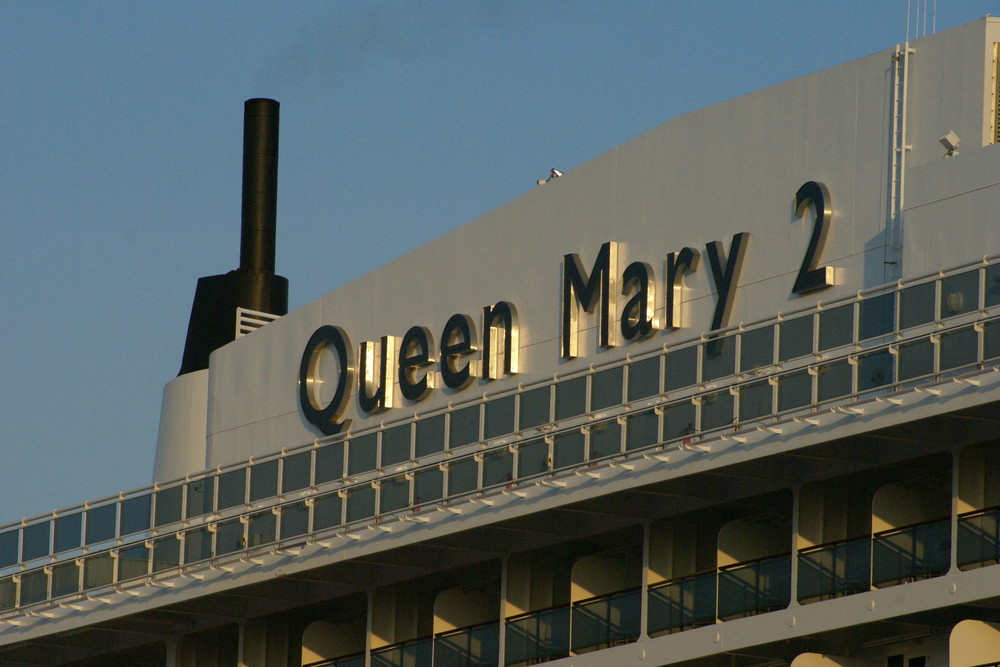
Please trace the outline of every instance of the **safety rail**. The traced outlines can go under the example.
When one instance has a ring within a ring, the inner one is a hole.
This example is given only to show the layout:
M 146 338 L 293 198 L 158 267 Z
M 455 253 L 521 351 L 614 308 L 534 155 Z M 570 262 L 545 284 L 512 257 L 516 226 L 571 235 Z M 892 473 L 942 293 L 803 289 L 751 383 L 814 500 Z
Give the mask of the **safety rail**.
M 853 538 L 826 543 L 798 550 L 798 571 L 797 596 L 800 603 L 822 600 L 870 590 L 871 578 L 872 537 L 868 535 L 860 538 Z
M 710 438 L 772 425 L 800 414 L 889 394 L 981 369 L 1000 356 L 1000 257 L 861 293 L 851 298 L 729 329 L 575 373 L 371 429 L 352 432 L 238 464 L 123 493 L 0 527 L 0 613 L 250 550 L 263 545 L 280 546 L 326 530 L 344 530 L 472 496 L 664 448 L 683 449 Z
M 990 564 L 1000 563 L 1000 505 L 962 513 L 958 517 L 957 548 L 956 558 L 958 567 L 964 569 Z

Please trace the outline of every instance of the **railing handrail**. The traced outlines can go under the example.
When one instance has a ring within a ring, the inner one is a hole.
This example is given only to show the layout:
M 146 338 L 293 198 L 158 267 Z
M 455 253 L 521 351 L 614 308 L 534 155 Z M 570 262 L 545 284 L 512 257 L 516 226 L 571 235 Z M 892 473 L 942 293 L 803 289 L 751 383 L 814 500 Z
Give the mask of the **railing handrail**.
M 914 529 L 920 527 L 934 524 L 951 522 L 951 516 L 946 516 L 927 520 L 875 532 L 872 533 L 872 539 L 891 536 L 896 534 L 900 534 Z

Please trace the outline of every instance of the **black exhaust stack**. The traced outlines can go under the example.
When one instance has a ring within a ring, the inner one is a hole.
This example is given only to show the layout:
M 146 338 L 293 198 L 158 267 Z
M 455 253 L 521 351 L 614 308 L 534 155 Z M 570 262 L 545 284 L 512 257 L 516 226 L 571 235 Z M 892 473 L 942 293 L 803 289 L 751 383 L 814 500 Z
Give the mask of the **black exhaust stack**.
M 268 99 L 252 99 L 245 101 L 241 248 L 239 268 L 226 274 L 199 278 L 192 307 L 182 364 L 179 375 L 208 368 L 210 353 L 236 338 L 236 309 L 240 307 L 278 315 L 287 314 L 288 280 L 275 274 L 276 210 L 278 148 L 279 102 Z

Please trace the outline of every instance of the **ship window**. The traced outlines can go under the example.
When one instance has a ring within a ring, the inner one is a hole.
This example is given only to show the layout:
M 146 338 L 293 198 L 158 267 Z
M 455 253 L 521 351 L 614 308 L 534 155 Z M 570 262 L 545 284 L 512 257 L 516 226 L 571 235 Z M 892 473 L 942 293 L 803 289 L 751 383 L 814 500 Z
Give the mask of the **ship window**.
M 385 429 L 382 433 L 381 466 L 385 466 L 411 460 L 411 428 L 409 424 Z
M 375 489 L 370 485 L 362 485 L 352 488 L 348 493 L 346 499 L 346 522 L 352 522 L 372 517 L 375 515 Z
M 171 535 L 158 539 L 154 542 L 153 557 L 153 571 L 156 572 L 175 567 L 179 565 L 180 543 L 173 535 Z
M 13 579 L 9 577 L 0 580 L 0 611 L 6 611 L 14 608 L 16 603 L 16 592 L 17 586 Z
M 932 342 L 927 338 L 913 342 L 900 345 L 898 351 L 899 380 L 903 381 L 929 375 L 934 372 L 934 351 Z
M 818 387 L 817 392 L 819 401 L 824 401 L 852 394 L 852 369 L 847 360 L 819 367 L 818 376 Z
M 205 526 L 184 532 L 184 563 L 191 563 L 210 558 L 212 554 L 212 534 Z
M 733 407 L 733 395 L 727 390 L 702 396 L 700 430 L 709 430 L 732 424 L 734 420 Z
M 986 268 L 986 277 L 984 303 L 986 307 L 994 306 L 1000 303 L 1000 264 L 994 264 Z
M 561 468 L 582 463 L 585 459 L 585 439 L 583 433 L 578 430 L 563 433 L 555 437 L 554 444 L 554 468 Z
M 79 580 L 80 570 L 75 561 L 68 563 L 61 564 L 52 567 L 52 596 L 55 597 L 66 595 L 78 592 L 80 584 Z
M 867 298 L 859 303 L 859 340 L 865 340 L 885 335 L 893 332 L 895 327 L 895 293 L 889 293 Z
M 242 550 L 245 546 L 244 529 L 244 524 L 238 518 L 218 523 L 216 534 L 216 555 L 222 555 Z
M 655 444 L 659 439 L 658 427 L 659 427 L 658 415 L 651 410 L 628 417 L 626 424 L 626 450 L 632 450 Z
M 600 409 L 618 405 L 622 403 L 623 378 L 623 366 L 618 366 L 598 372 L 591 377 L 590 411 L 592 412 Z
M 326 482 L 343 479 L 344 473 L 344 442 L 337 442 L 320 447 L 316 452 L 315 475 L 315 484 L 321 484 Z
M 979 306 L 978 294 L 979 290 L 979 273 L 978 269 L 949 276 L 941 280 L 941 293 L 940 318 L 943 319 L 977 310 Z
M 58 517 L 54 521 L 54 552 L 57 553 L 79 548 L 81 545 L 82 514 L 78 512 L 72 514 Z M 115 534 L 113 525 L 111 529 L 112 536 Z
M 810 315 L 799 317 L 782 321 L 779 326 L 779 361 L 785 361 L 811 354 L 813 350 L 813 339 L 814 317 Z
M 557 421 L 583 414 L 586 410 L 586 376 L 582 376 L 556 384 L 555 420 Z
M 479 406 L 475 405 L 452 412 L 450 416 L 449 448 L 454 448 L 479 441 Z
M 522 443 L 517 450 L 517 474 L 519 479 L 545 473 L 549 466 L 549 444 L 542 438 Z
M 984 359 L 991 359 L 1000 357 L 1000 320 L 996 320 L 988 322 L 984 325 Z
M 849 344 L 853 342 L 854 336 L 853 324 L 854 308 L 853 303 L 822 311 L 819 315 L 819 351 L 827 350 Z
M 683 437 L 689 437 L 695 433 L 695 423 L 696 417 L 695 406 L 689 401 L 683 401 L 669 406 L 663 411 L 663 440 L 671 440 Z
M 375 469 L 377 464 L 377 434 L 374 433 L 354 438 L 347 442 L 348 452 L 348 475 L 354 475 L 370 471 Z
M 466 459 L 454 462 L 449 466 L 448 473 L 448 495 L 453 496 L 458 495 L 472 491 L 476 489 L 478 485 L 478 463 L 471 457 Z
M 658 394 L 660 385 L 660 357 L 658 356 L 631 363 L 628 368 L 627 400 L 632 401 Z
M 746 384 L 740 391 L 739 399 L 740 420 L 744 421 L 756 419 L 772 414 L 772 397 L 771 384 L 766 380 Z
M 251 515 L 249 523 L 247 527 L 247 547 L 254 547 L 274 542 L 276 535 L 276 517 L 272 511 L 268 510 Z
M 115 538 L 115 532 L 117 521 L 117 504 L 108 504 L 86 511 L 86 544 L 93 544 L 110 540 Z M 180 496 L 181 487 L 176 487 L 178 491 L 177 495 Z
M 0 569 L 18 563 L 19 530 L 14 529 L 0 533 Z
M 702 353 L 702 382 L 706 382 L 733 374 L 735 370 L 735 354 L 736 340 L 735 335 L 715 338 L 701 345 Z
M 242 468 L 234 470 L 218 475 L 218 510 L 222 510 L 240 505 L 245 503 L 246 495 L 246 470 Z
M 306 534 L 308 531 L 309 507 L 304 503 L 296 503 L 282 508 L 281 519 L 281 538 L 285 539 Z
M 110 553 L 105 553 L 86 558 L 83 563 L 83 589 L 89 589 L 108 585 L 114 582 L 114 559 Z
M 621 453 L 621 427 L 616 420 L 610 420 L 591 425 L 590 429 L 589 456 L 591 460 L 615 455 Z
M 934 321 L 935 283 L 930 282 L 902 289 L 899 293 L 899 324 L 900 330 Z
M 187 489 L 187 498 L 185 514 L 187 518 L 198 516 L 212 512 L 214 505 L 214 477 L 205 477 L 189 482 L 185 485 Z
M 667 393 L 697 383 L 697 359 L 698 349 L 695 345 L 684 349 L 669 353 L 666 358 L 665 384 Z
M 432 502 L 441 499 L 443 492 L 443 472 L 438 468 L 432 468 L 420 472 L 415 475 L 414 488 L 414 503 L 417 504 Z
M 742 333 L 740 337 L 740 370 L 744 372 L 772 364 L 774 355 L 774 327 L 763 327 Z
M 888 350 L 881 350 L 858 357 L 858 391 L 865 391 L 889 385 L 894 382 L 893 359 Z
M 48 576 L 44 570 L 36 570 L 22 575 L 20 586 L 20 604 L 24 605 L 42 601 L 48 597 Z
M 251 502 L 277 495 L 278 467 L 279 463 L 277 459 L 267 461 L 255 464 L 249 468 L 250 476 L 250 493 L 249 498 Z
M 128 498 L 121 502 L 120 525 L 120 535 L 127 535 L 144 531 L 149 529 L 150 524 L 151 496 L 149 493 Z
M 146 576 L 149 569 L 149 551 L 146 546 L 141 544 L 119 550 L 118 567 L 119 570 L 118 579 L 120 581 Z
M 812 402 L 812 379 L 807 370 L 781 376 L 778 381 L 778 410 L 781 412 L 805 406 Z
M 409 505 L 409 483 L 405 476 L 400 475 L 396 477 L 388 479 L 382 483 L 380 495 L 380 513 L 390 512 L 399 510 Z
M 513 457 L 508 448 L 503 447 L 489 452 L 483 455 L 483 488 L 491 486 L 509 483 L 513 480 Z
M 946 334 L 942 334 L 940 338 L 939 367 L 941 371 L 949 370 L 976 363 L 978 355 L 978 336 L 973 327 L 968 326 Z
M 550 386 L 545 386 L 524 392 L 520 396 L 520 403 L 519 426 L 521 430 L 533 428 L 550 422 Z
M 29 561 L 41 557 L 50 555 L 50 522 L 46 521 L 41 523 L 35 524 L 23 528 L 22 561 Z
M 342 499 L 336 492 L 322 497 L 316 498 L 313 508 L 313 531 L 337 526 L 342 523 Z
M 309 451 L 304 451 L 284 458 L 282 464 L 282 474 L 281 493 L 287 493 L 303 489 L 310 487 L 310 470 L 312 453 Z
M 422 457 L 434 453 L 443 451 L 445 447 L 445 416 L 444 414 L 420 420 L 416 422 L 416 457 Z
M 485 402 L 484 431 L 484 438 L 489 439 L 515 432 L 514 423 L 515 395 L 511 395 Z
M 181 520 L 181 512 L 183 493 L 183 488 L 180 486 L 174 486 L 155 492 L 155 526 L 160 526 Z M 91 542 L 89 535 L 89 516 L 88 518 L 88 537 L 87 541 Z

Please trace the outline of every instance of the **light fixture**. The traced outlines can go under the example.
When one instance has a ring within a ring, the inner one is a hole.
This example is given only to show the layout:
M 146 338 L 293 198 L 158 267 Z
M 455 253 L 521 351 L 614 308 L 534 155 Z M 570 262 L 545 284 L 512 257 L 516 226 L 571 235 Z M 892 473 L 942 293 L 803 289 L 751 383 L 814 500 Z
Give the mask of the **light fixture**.
M 946 150 L 945 158 L 951 157 L 958 154 L 958 147 L 960 143 L 960 139 L 956 133 L 952 131 L 948 131 L 938 139 L 939 142 Z

